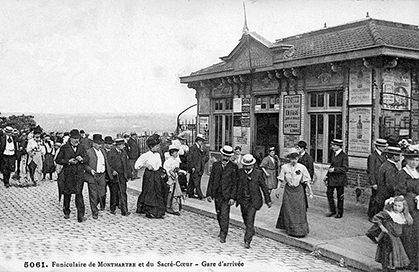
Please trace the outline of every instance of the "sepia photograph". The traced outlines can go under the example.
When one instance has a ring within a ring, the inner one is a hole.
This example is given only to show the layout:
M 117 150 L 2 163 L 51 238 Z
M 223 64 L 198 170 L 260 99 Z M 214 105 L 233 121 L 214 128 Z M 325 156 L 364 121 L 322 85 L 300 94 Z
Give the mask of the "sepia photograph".
M 0 191 L 0 272 L 77 272 L 81 271 L 166 272 L 329 271 L 356 272 L 419 271 L 419 0 L 0 0 Z

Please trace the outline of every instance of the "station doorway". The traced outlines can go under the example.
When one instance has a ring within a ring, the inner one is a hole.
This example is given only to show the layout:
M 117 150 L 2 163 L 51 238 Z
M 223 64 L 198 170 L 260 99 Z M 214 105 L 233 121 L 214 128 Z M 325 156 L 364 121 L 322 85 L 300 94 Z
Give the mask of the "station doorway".
M 254 154 L 259 162 L 267 155 L 267 151 L 269 147 L 275 147 L 278 153 L 279 131 L 279 113 L 277 112 L 275 113 L 261 113 L 255 114 L 256 118 L 256 142 L 254 150 Z

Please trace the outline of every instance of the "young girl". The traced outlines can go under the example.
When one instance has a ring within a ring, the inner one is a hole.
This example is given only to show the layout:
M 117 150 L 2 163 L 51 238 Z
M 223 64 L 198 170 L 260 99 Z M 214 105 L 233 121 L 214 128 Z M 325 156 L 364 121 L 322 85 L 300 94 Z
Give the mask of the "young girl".
M 407 204 L 403 196 L 396 196 L 396 197 L 385 200 L 385 206 L 384 210 L 375 215 L 372 219 L 373 223 L 377 224 L 382 231 L 378 239 L 379 240 L 375 260 L 382 264 L 382 271 L 396 271 L 396 268 L 406 267 L 410 262 L 408 257 L 405 251 L 400 237 L 402 233 L 403 225 L 408 224 L 413 224 L 413 220 L 408 211 Z
M 167 213 L 176 215 L 180 215 L 181 205 L 181 199 L 183 195 L 182 191 L 179 184 L 178 179 L 179 174 L 187 174 L 184 170 L 179 169 L 180 164 L 180 160 L 178 156 L 179 147 L 173 144 L 169 146 L 169 156 L 164 163 L 163 167 L 168 174 L 168 179 L 167 183 L 169 188 L 169 191 L 167 199 L 166 210 Z

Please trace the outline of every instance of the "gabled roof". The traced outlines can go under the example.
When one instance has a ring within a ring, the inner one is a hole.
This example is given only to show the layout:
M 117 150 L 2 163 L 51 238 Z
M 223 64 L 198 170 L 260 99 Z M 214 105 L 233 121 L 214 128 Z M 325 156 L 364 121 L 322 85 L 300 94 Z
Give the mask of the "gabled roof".
M 374 48 L 390 48 L 408 51 L 411 55 L 413 53 L 416 59 L 419 59 L 419 30 L 418 26 L 368 18 L 365 19 L 333 27 L 318 30 L 289 37 L 276 40 L 276 43 L 271 43 L 256 33 L 252 32 L 246 33 L 265 46 L 270 50 L 274 51 L 278 48 L 294 47 L 294 52 L 292 56 L 287 58 L 276 59 L 274 65 L 277 64 L 291 62 L 298 60 L 302 60 L 300 65 L 304 65 L 304 60 L 307 60 L 305 65 L 314 64 L 308 60 L 317 58 L 317 57 L 337 55 L 342 54 L 342 60 L 352 59 L 346 54 L 349 52 L 359 51 Z M 201 75 L 214 74 L 215 77 L 218 72 L 227 72 L 233 70 L 226 62 L 243 43 L 244 34 L 239 43 L 231 53 L 226 57 L 220 58 L 224 61 L 192 73 L 187 77 L 182 77 L 180 81 L 187 82 L 193 81 L 192 77 Z M 360 58 L 355 53 L 352 58 Z M 374 54 L 381 54 L 374 50 Z

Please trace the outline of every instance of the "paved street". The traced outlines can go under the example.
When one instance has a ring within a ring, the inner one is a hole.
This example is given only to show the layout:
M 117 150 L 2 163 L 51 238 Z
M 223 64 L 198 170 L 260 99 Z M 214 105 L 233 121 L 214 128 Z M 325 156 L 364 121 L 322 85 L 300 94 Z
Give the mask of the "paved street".
M 216 220 L 189 212 L 183 211 L 181 216 L 167 215 L 165 219 L 147 219 L 142 215 L 134 214 L 137 196 L 129 194 L 128 200 L 131 216 L 111 215 L 108 209 L 100 213 L 98 220 L 92 219 L 88 202 L 87 185 L 84 192 L 87 222 L 77 223 L 73 198 L 71 205 L 72 212 L 69 220 L 64 219 L 61 206 L 58 201 L 57 186 L 55 182 L 45 181 L 36 187 L 19 188 L 13 187 L 7 189 L 1 185 L 0 192 L 0 228 L 1 232 L 0 249 L 0 271 L 354 271 L 324 259 L 320 259 L 307 252 L 296 249 L 267 238 L 256 236 L 253 241 L 251 249 L 244 249 L 242 243 L 244 230 L 231 226 L 226 244 L 220 244 L 217 238 L 218 229 Z

